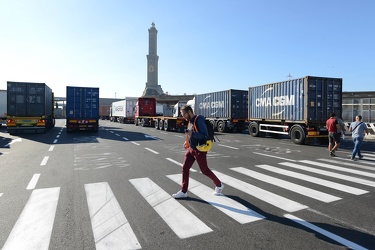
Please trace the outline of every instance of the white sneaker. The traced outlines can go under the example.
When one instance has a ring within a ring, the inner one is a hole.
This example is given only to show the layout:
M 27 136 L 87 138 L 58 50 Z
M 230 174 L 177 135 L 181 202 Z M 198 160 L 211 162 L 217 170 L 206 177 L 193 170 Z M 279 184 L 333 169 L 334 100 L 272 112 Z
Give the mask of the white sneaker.
M 176 194 L 172 194 L 172 197 L 176 199 L 183 198 L 187 198 L 188 196 L 187 192 L 185 193 L 180 190 L 180 192 L 179 190 Z
M 215 187 L 214 194 L 215 195 L 221 195 L 224 188 L 224 184 L 222 182 L 220 187 Z

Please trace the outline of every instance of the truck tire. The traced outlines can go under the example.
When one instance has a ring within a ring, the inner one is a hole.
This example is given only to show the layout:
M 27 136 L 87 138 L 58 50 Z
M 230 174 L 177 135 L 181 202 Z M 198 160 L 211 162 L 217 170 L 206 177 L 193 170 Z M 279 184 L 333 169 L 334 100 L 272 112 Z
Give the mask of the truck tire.
M 260 135 L 259 131 L 259 127 L 258 123 L 254 122 L 251 122 L 249 125 L 248 131 L 251 136 L 254 137 L 258 137 Z
M 161 120 L 159 122 L 159 129 L 162 130 L 164 129 L 164 122 L 165 121 Z
M 170 131 L 171 130 L 171 126 L 169 125 L 171 125 L 169 120 L 165 120 L 164 123 L 164 130 L 166 131 Z
M 306 138 L 306 134 L 303 128 L 299 125 L 294 125 L 291 129 L 290 135 L 291 139 L 295 144 L 299 144 L 300 145 L 304 144 Z
M 155 120 L 155 121 L 154 125 L 155 129 L 159 130 L 159 120 Z
M 136 118 L 134 123 L 136 127 L 137 126 L 139 125 L 139 120 L 140 119 Z
M 221 133 L 225 132 L 226 128 L 225 127 L 225 122 L 223 121 L 219 121 L 217 124 L 217 128 L 218 132 L 222 132 Z

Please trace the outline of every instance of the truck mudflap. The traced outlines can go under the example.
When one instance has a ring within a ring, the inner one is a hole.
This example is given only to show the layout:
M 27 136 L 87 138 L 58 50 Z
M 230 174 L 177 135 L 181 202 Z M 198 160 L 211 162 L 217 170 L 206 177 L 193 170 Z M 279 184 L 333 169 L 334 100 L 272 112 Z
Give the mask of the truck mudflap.
M 67 131 L 67 132 L 78 131 L 92 131 L 97 132 L 98 130 L 98 119 L 67 119 L 66 123 Z

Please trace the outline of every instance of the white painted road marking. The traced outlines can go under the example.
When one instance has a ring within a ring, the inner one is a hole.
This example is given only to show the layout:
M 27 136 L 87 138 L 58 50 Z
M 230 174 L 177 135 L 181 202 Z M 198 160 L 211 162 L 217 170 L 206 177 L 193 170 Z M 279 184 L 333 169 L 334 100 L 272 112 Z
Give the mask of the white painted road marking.
M 265 170 L 295 178 L 299 179 L 319 185 L 324 186 L 344 192 L 345 192 L 357 195 L 361 195 L 370 192 L 365 190 L 345 185 L 338 183 L 307 175 L 298 173 L 292 171 L 286 170 L 268 165 L 256 165 L 256 167 L 261 168 Z
M 40 176 L 40 174 L 34 174 L 28 185 L 26 189 L 29 190 L 34 189 L 37 183 Z
M 56 144 L 58 140 L 56 138 L 53 142 L 53 144 Z
M 273 177 L 260 173 L 241 167 L 236 167 L 238 168 L 231 168 L 231 170 L 238 172 L 264 182 L 283 188 L 300 194 L 320 201 L 328 203 L 331 202 L 336 201 L 341 199 L 341 198 L 309 188 L 280 179 Z
M 42 161 L 40 165 L 41 166 L 42 166 L 46 165 L 49 158 L 49 156 L 45 156 Z
M 349 176 L 336 173 L 328 171 L 318 169 L 304 166 L 299 164 L 291 163 L 287 162 L 283 162 L 278 164 L 282 165 L 303 170 L 310 172 L 316 173 L 332 177 L 361 184 L 373 187 L 375 187 L 375 182 L 359 178 Z
M 237 150 L 240 148 L 236 148 L 234 147 L 221 144 L 218 144 L 218 146 L 224 147 Z
M 125 137 L 121 137 L 125 140 L 128 141 L 129 139 Z
M 221 173 L 217 171 L 213 171 L 222 182 L 239 190 L 259 199 L 272 205 L 289 212 L 293 212 L 308 208 L 308 206 L 299 203 L 294 201 L 278 195 L 262 189 L 248 183 L 242 181 Z
M 297 223 L 310 229 L 327 237 L 351 249 L 362 250 L 367 249 L 355 243 L 345 239 L 337 235 L 318 227 L 308 222 L 290 214 L 286 214 L 283 216 Z
M 324 163 L 316 162 L 308 160 L 302 160 L 298 162 L 300 162 L 312 165 L 319 166 L 325 168 L 337 170 L 344 172 L 346 172 L 364 176 L 369 177 L 375 178 L 375 174 L 350 168 L 348 168 L 340 167 Z
M 195 180 L 190 178 L 189 183 L 189 191 L 202 199 L 218 209 L 232 218 L 242 224 L 248 223 L 264 219 L 265 217 L 246 207 L 240 203 L 231 199 L 224 195 L 219 196 L 213 195 L 214 189 L 204 185 Z M 178 184 L 180 184 L 182 177 L 181 173 L 174 175 L 167 175 L 167 177 Z
M 55 188 L 39 189 L 33 191 L 26 205 L 11 232 L 2 250 L 25 249 L 37 249 L 39 250 L 44 249 L 48 250 L 58 201 L 60 189 L 59 187 L 55 187 Z
M 138 191 L 146 200 L 159 215 L 176 234 L 180 238 L 185 238 L 192 237 L 198 235 L 207 233 L 212 232 L 212 229 L 210 228 L 200 220 L 193 214 L 179 203 L 176 199 L 173 198 L 152 181 L 148 178 L 140 178 L 138 179 L 133 179 L 129 180 L 132 184 Z
M 159 153 L 149 148 L 145 147 L 145 149 L 155 154 L 159 154 Z
M 296 162 L 296 160 L 285 158 L 271 155 L 259 153 L 257 152 L 252 152 L 255 154 L 264 156 L 273 158 L 282 159 L 280 160 L 285 160 L 289 161 Z
M 47 151 L 53 151 L 54 147 L 55 146 L 50 146 L 49 150 Z
M 132 143 L 138 146 L 141 144 L 134 142 L 133 142 Z
M 107 248 L 116 249 L 141 249 L 141 246 L 136 237 L 111 189 L 106 182 L 99 183 L 85 184 L 85 188 L 91 221 L 94 238 L 95 239 L 96 249 L 109 249 Z
M 174 160 L 170 158 L 166 158 L 167 160 L 171 162 L 176 164 L 177 165 L 181 166 L 182 168 L 183 164 Z M 198 171 L 192 168 L 190 168 L 190 171 L 192 172 L 196 172 Z

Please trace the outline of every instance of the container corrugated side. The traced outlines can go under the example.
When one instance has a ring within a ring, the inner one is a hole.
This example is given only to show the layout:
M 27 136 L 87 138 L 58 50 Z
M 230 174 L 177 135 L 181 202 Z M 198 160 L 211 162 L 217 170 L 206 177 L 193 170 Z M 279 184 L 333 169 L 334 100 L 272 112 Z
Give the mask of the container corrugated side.
M 306 77 L 254 87 L 249 87 L 249 120 L 257 120 L 280 121 L 301 123 L 316 122 L 324 121 L 329 118 L 331 112 L 335 112 L 341 116 L 342 78 L 334 78 L 307 76 Z
M 245 90 L 235 90 L 231 89 L 229 90 L 221 91 L 203 94 L 195 95 L 195 113 L 201 115 L 205 116 L 207 118 L 215 118 L 238 119 L 247 119 L 248 105 L 248 92 Z
M 67 93 L 66 98 L 67 96 L 66 111 L 66 117 L 69 119 L 99 119 L 99 88 L 81 87 L 75 87 L 67 86 Z
M 44 83 L 17 82 L 9 82 L 8 80 L 7 85 L 7 112 L 9 116 L 29 117 L 38 116 L 47 116 L 52 115 L 52 108 L 53 102 L 52 97 L 52 90 Z

